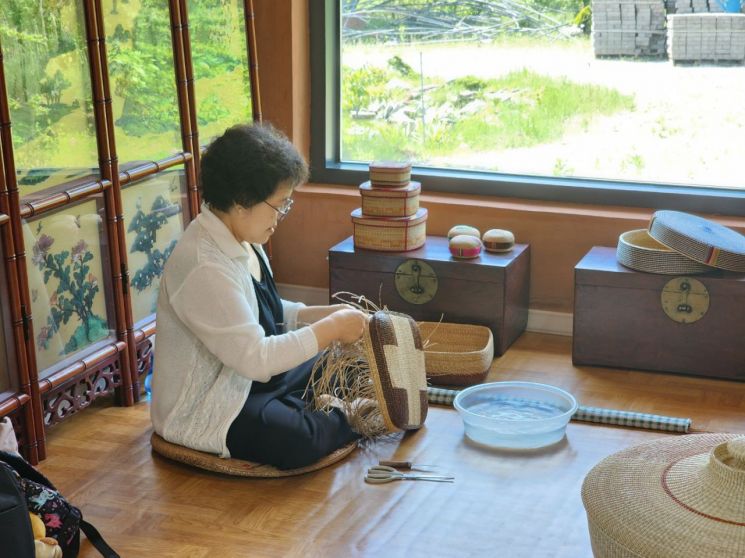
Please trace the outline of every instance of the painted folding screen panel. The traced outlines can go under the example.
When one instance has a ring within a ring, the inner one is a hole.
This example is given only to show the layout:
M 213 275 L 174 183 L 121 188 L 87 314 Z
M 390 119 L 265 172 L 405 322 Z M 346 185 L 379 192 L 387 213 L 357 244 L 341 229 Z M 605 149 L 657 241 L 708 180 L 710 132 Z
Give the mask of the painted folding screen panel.
M 2 291 L 0 295 L 0 319 L 2 319 L 2 324 L 0 324 L 0 403 L 5 399 L 5 395 L 9 395 L 18 391 L 19 386 L 17 370 L 13 368 L 9 359 L 9 353 L 7 343 L 12 343 L 13 339 L 11 327 L 12 321 L 8 305 L 8 295 L 9 295 L 4 265 L 5 255 L 3 251 L 2 245 L 0 245 L 0 288 Z M 5 224 L 0 224 L 1 227 L 10 225 Z
M 122 199 L 124 208 L 129 271 L 133 318 L 135 324 L 141 323 L 155 313 L 159 286 L 165 263 L 181 235 L 187 221 L 188 205 L 183 170 L 163 172 L 127 186 L 122 192 Z
M 206 143 L 232 125 L 251 121 L 251 93 L 243 2 L 234 0 L 188 0 L 188 15 L 199 132 L 202 143 Z
M 112 313 L 107 300 L 107 293 L 109 289 L 107 251 L 103 243 L 103 211 L 97 199 L 67 206 L 63 209 L 23 223 L 24 240 L 27 252 L 26 263 L 30 293 L 37 363 L 41 378 L 45 376 L 44 371 L 52 371 L 77 353 L 112 336 L 110 317 Z
M 0 11 L 0 36 L 12 127 L 15 164 L 20 195 L 24 196 L 77 178 L 99 176 L 91 90 L 82 2 L 35 2 L 27 0 L 2 0 Z
M 143 0 L 126 2 L 122 0 L 102 0 L 104 18 L 108 65 L 109 69 L 117 153 L 120 161 L 159 160 L 181 150 L 181 136 L 171 36 L 171 26 L 167 0 Z

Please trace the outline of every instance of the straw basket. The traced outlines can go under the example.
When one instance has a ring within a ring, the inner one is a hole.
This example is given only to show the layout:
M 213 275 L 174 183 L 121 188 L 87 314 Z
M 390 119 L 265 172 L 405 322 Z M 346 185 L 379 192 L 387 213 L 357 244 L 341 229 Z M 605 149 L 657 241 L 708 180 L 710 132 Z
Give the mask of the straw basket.
M 411 182 L 403 188 L 374 188 L 369 181 L 361 184 L 359 188 L 362 199 L 362 213 L 366 216 L 391 217 L 408 217 L 416 214 L 419 208 L 419 196 L 422 186 L 417 182 Z
M 667 558 L 741 557 L 745 555 L 745 437 L 728 434 L 698 434 L 657 440 L 627 449 L 610 456 L 594 467 L 586 477 L 582 489 L 582 497 L 587 514 L 594 557 Z
M 426 228 L 427 210 L 421 207 L 414 216 L 398 218 L 388 217 L 371 217 L 363 215 L 361 209 L 357 208 L 351 215 L 354 226 L 354 246 L 358 248 L 380 251 L 400 252 L 413 250 L 422 247 L 426 240 Z
M 419 322 L 419 328 L 422 339 L 425 344 L 425 367 L 429 383 L 439 385 L 469 385 L 482 382 L 488 373 L 494 354 L 493 336 L 491 330 L 484 326 L 461 324 L 429 322 Z
M 620 235 L 616 252 L 618 262 L 627 267 L 639 271 L 662 274 L 676 274 L 674 275 L 704 273 L 713 269 L 710 267 L 695 261 L 667 247 L 650 236 L 646 229 L 639 229 L 626 232 Z

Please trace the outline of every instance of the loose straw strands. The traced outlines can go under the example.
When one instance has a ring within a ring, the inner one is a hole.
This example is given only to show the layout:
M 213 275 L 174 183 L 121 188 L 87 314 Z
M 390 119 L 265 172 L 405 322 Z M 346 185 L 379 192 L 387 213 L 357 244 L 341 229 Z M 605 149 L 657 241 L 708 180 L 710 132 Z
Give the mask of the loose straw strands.
M 316 362 L 306 392 L 310 390 L 313 395 L 312 402 L 313 408 L 329 413 L 334 408 L 338 408 L 345 414 L 352 429 L 367 439 L 387 433 L 379 406 L 376 400 L 375 390 L 370 374 L 369 366 L 364 354 L 363 341 L 358 341 L 350 344 L 333 343 Z

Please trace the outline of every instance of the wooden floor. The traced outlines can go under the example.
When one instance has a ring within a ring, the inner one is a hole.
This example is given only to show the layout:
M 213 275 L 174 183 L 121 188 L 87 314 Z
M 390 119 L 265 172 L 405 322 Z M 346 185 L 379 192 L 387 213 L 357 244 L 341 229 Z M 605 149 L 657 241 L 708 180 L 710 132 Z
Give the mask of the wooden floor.
M 48 432 L 48 457 L 40 468 L 100 531 L 122 557 L 357 556 L 503 557 L 588 557 L 592 555 L 580 493 L 581 482 L 591 467 L 604 457 L 628 446 L 673 434 L 570 422 L 565 440 L 547 449 L 529 452 L 501 452 L 482 448 L 464 439 L 462 423 L 454 409 L 432 406 L 424 429 L 410 435 L 398 435 L 358 450 L 343 462 L 318 472 L 286 479 L 239 479 L 197 471 L 151 454 L 149 408 L 147 401 L 130 408 L 118 408 L 104 401 Z M 571 391 L 581 404 L 692 418 L 695 430 L 745 433 L 745 384 L 662 374 L 571 366 L 571 338 L 527 333 L 493 365 L 489 380 L 517 379 L 549 383 Z M 374 486 L 363 483 L 364 469 L 379 459 L 392 457 L 437 465 L 456 476 L 454 484 L 402 482 Z M 80 557 L 99 556 L 84 540 Z

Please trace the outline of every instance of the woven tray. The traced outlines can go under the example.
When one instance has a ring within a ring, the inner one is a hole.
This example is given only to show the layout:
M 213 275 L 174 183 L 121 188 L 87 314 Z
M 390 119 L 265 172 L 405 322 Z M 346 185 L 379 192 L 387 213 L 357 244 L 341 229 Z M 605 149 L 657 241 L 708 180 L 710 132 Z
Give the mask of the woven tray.
M 419 322 L 419 329 L 425 348 L 425 366 L 428 382 L 437 385 L 470 385 L 482 382 L 488 373 L 494 356 L 493 336 L 491 330 L 484 326 L 461 324 L 430 322 Z
M 616 255 L 618 262 L 627 267 L 643 272 L 678 275 L 683 274 L 695 274 L 704 273 L 713 269 L 710 267 L 695 261 L 667 247 L 650 236 L 646 229 L 638 229 L 626 232 L 620 235 L 617 247 Z

